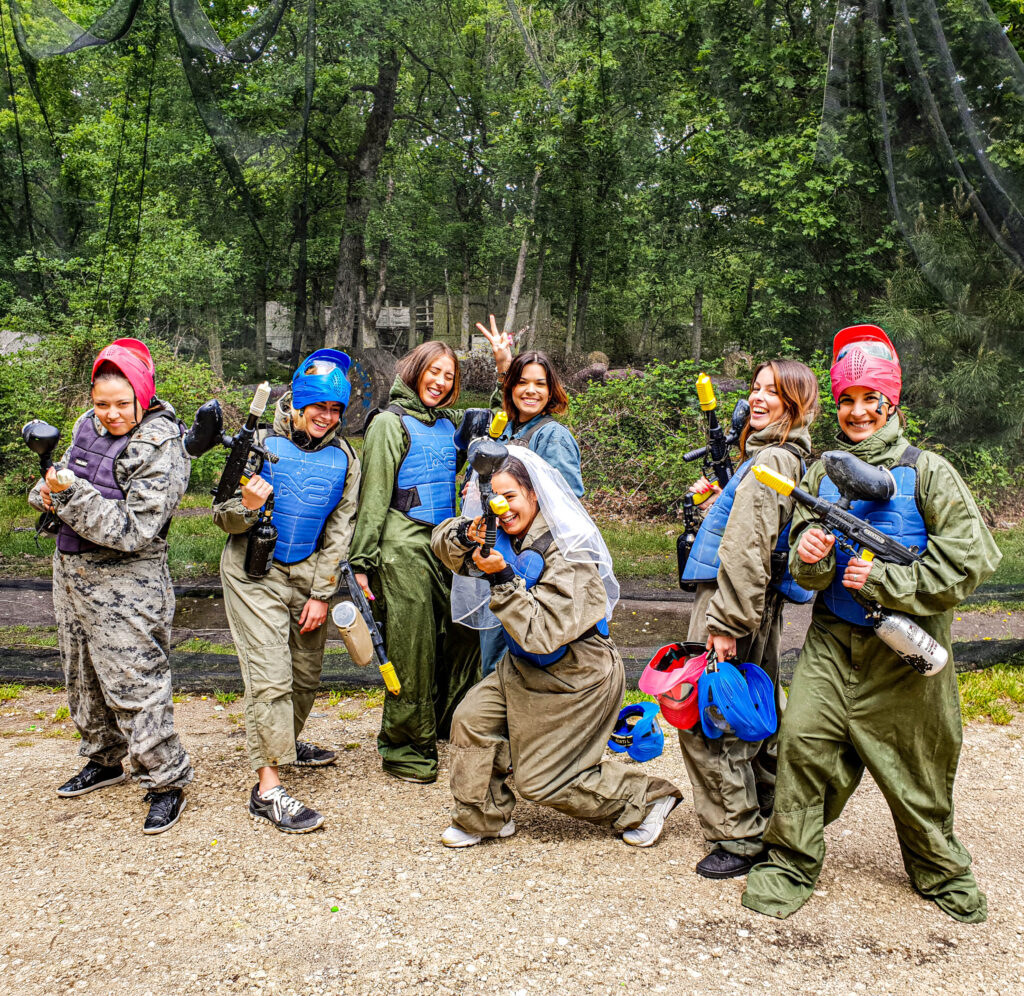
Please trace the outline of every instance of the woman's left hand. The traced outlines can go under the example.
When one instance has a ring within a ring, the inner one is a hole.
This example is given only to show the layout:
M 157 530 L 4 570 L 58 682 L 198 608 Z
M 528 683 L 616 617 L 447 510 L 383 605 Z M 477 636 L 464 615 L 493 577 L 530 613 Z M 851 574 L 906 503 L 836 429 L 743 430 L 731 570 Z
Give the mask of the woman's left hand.
M 851 558 L 845 570 L 842 580 L 842 584 L 850 590 L 860 590 L 866 582 L 871 571 L 872 563 L 858 558 Z
M 478 568 L 487 574 L 495 574 L 501 572 L 507 565 L 502 555 L 497 551 L 492 549 L 489 555 L 485 559 L 481 554 L 481 549 L 477 548 L 473 550 L 472 557 L 474 562 Z
M 308 633 L 317 629 L 327 620 L 328 602 L 310 597 L 304 606 L 298 622 L 300 626 L 300 633 Z
M 714 649 L 716 659 L 719 661 L 728 661 L 736 658 L 737 648 L 736 637 L 725 635 L 711 634 L 708 638 L 706 645 L 707 650 Z
M 60 483 L 57 477 L 56 468 L 52 466 L 46 470 L 45 482 L 51 493 L 59 493 L 71 487 L 74 482 L 63 484 Z

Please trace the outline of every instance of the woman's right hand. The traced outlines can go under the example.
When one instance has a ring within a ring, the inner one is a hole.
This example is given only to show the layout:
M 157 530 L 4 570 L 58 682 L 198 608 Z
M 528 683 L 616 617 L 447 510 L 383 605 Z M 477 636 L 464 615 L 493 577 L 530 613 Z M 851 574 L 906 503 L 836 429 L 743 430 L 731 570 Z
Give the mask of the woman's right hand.
M 243 508 L 253 511 L 261 508 L 273 492 L 273 486 L 257 474 L 250 478 L 248 482 L 242 486 L 241 492 Z
M 797 553 L 801 561 L 808 564 L 814 564 L 820 562 L 831 550 L 835 542 L 835 536 L 817 527 L 811 527 L 804 532 L 797 547 Z
M 482 323 L 477 322 L 476 327 L 485 337 L 492 346 L 497 371 L 499 375 L 504 375 L 512 363 L 512 337 L 498 330 L 495 317 L 492 313 L 489 317 L 490 328 L 485 327 Z
M 695 495 L 710 495 L 700 502 L 699 506 L 703 508 L 709 508 L 716 501 L 722 490 L 719 485 L 708 480 L 707 477 L 702 475 L 702 477 L 688 488 L 688 493 Z
M 364 595 L 369 600 L 374 601 L 375 598 L 370 589 L 369 578 L 365 573 L 361 573 L 355 572 L 354 575 L 357 585 L 358 584 Z
M 53 505 L 51 489 L 44 479 L 39 488 L 39 493 L 40 499 L 44 507 L 48 511 L 53 511 Z

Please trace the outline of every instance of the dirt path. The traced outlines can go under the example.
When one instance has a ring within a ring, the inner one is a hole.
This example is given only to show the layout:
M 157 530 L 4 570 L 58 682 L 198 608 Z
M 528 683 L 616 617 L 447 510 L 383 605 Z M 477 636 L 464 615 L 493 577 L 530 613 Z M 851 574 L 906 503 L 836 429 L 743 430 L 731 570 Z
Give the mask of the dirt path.
M 990 920 L 980 927 L 957 924 L 912 892 L 902 868 L 890 818 L 878 789 L 866 779 L 844 814 L 826 833 L 830 851 L 817 894 L 801 912 L 781 923 L 740 907 L 741 881 L 712 883 L 691 873 L 702 851 L 679 751 L 672 746 L 649 767 L 679 782 L 688 801 L 671 817 L 662 842 L 648 851 L 631 850 L 607 832 L 529 804 L 517 807 L 515 837 L 460 851 L 444 850 L 437 837 L 447 823 L 446 759 L 436 786 L 411 786 L 383 777 L 373 745 L 381 712 L 356 700 L 316 704 L 309 737 L 341 750 L 336 768 L 288 773 L 287 784 L 329 817 L 325 830 L 300 838 L 252 828 L 243 803 L 253 780 L 244 760 L 238 703 L 191 700 L 177 706 L 177 720 L 197 768 L 181 825 L 150 839 L 139 832 L 145 811 L 139 790 L 123 784 L 76 800 L 58 800 L 53 789 L 79 765 L 67 725 L 48 719 L 64 698 L 33 691 L 0 708 L 0 764 L 4 773 L 0 864 L 0 993 L 163 994 L 176 993 L 527 994 L 696 993 L 1018 993 L 1024 990 L 1024 794 L 1024 719 L 1002 728 L 980 723 L 968 727 L 957 790 L 957 824 L 989 899 Z

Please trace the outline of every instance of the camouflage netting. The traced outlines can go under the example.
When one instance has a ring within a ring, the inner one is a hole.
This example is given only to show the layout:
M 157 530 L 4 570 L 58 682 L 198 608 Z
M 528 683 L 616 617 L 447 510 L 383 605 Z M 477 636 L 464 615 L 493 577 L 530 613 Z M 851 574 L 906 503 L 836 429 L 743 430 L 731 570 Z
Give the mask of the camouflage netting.
M 1024 268 L 1024 112 L 1024 65 L 985 0 L 840 0 L 834 23 L 818 152 L 819 158 L 829 163 L 838 155 L 873 162 L 884 176 L 892 213 L 931 283 L 948 294 L 954 292 L 940 254 L 929 250 L 929 229 L 941 210 L 951 209 L 963 216 L 973 214 L 984 231 L 1014 265 Z

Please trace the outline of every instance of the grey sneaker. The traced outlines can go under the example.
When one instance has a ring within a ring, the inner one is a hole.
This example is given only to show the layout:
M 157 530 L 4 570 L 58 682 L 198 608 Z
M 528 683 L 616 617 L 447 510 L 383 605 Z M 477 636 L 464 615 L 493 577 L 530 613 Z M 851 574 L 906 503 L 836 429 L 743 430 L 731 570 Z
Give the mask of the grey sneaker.
M 663 796 L 653 802 L 652 807 L 643 821 L 638 827 L 630 829 L 624 832 L 622 838 L 624 842 L 632 846 L 641 847 L 647 847 L 653 845 L 659 838 L 662 832 L 665 820 L 668 815 L 681 800 L 673 796 Z
M 248 809 L 256 823 L 263 821 L 268 822 L 284 833 L 307 833 L 317 829 L 324 823 L 324 817 L 319 813 L 307 807 L 298 800 L 288 795 L 283 786 L 278 785 L 269 791 L 266 796 L 260 795 L 258 782 L 252 789 Z
M 296 760 L 292 763 L 297 766 L 311 767 L 325 766 L 335 764 L 337 753 L 297 739 L 295 743 L 296 751 Z

